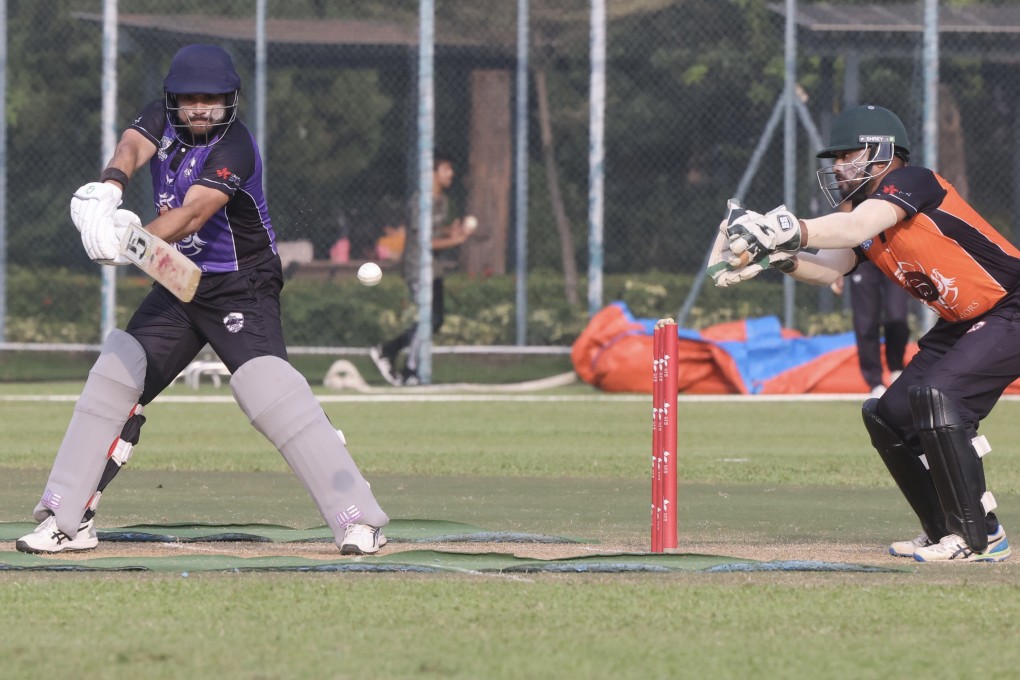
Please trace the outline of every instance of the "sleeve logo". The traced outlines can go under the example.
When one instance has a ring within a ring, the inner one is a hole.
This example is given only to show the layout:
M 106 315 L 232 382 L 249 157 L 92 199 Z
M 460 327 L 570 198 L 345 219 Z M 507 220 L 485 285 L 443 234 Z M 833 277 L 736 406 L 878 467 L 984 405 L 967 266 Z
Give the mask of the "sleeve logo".
M 239 187 L 241 183 L 240 177 L 235 174 L 227 168 L 224 167 L 216 170 L 216 175 L 222 179 L 235 187 Z

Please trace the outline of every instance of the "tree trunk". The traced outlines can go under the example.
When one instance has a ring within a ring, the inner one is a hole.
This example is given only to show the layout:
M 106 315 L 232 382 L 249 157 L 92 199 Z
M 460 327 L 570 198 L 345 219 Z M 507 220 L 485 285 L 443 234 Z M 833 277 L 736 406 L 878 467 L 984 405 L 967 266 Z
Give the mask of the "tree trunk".
M 966 162 L 964 132 L 959 107 L 949 87 L 942 85 L 939 89 L 938 98 L 939 122 L 938 169 L 931 169 L 936 170 L 952 184 L 963 198 L 967 199 L 969 191 Z
M 478 221 L 477 232 L 460 247 L 460 267 L 473 276 L 485 276 L 505 273 L 509 225 L 512 145 L 511 138 L 510 75 L 507 70 L 477 70 L 471 73 L 471 95 L 469 168 L 466 176 L 468 192 L 466 212 L 475 216 Z
M 577 284 L 578 280 L 571 226 L 567 218 L 560 190 L 558 171 L 554 155 L 554 148 L 548 101 L 545 69 L 537 69 L 535 76 L 541 133 L 541 141 L 549 194 L 557 230 L 560 240 L 566 302 L 573 306 L 578 304 Z

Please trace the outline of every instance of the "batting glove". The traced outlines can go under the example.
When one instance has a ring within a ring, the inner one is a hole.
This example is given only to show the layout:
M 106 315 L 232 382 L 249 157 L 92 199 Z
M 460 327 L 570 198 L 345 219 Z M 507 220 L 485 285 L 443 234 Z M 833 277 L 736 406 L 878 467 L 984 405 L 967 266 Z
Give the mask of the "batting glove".
M 70 212 L 72 221 L 80 233 L 101 221 L 113 218 L 115 211 L 121 203 L 122 190 L 114 184 L 102 182 L 91 182 L 79 188 L 74 194 L 70 203 Z
M 122 266 L 130 263 L 123 253 L 124 247 L 127 241 L 127 232 L 133 228 L 142 229 L 142 223 L 140 217 L 134 212 L 124 209 L 119 209 L 115 212 L 113 221 L 114 231 L 114 236 L 118 244 L 118 253 L 116 257 L 103 263 L 119 266 Z
M 734 221 L 726 230 L 730 249 L 737 257 L 739 261 L 757 261 L 765 256 L 780 252 L 794 253 L 806 245 L 806 234 L 802 233 L 801 223 L 792 212 L 788 211 L 785 206 L 781 206 L 761 216 L 755 218 L 749 214 Z M 747 257 L 740 257 L 746 252 Z
M 111 220 L 89 228 L 82 232 L 82 241 L 87 253 L 92 260 L 100 264 L 121 266 L 131 263 L 122 253 L 126 232 L 133 225 L 141 229 L 141 219 L 130 210 L 118 209 Z

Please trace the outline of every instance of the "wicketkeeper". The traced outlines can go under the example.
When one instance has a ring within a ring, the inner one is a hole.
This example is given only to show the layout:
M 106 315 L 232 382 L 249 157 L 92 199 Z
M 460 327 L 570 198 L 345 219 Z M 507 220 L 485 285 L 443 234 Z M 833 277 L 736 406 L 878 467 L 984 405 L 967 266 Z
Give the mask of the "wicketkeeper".
M 227 52 L 215 45 L 186 45 L 174 56 L 164 82 L 164 96 L 144 107 L 124 133 L 100 180 L 80 187 L 71 200 L 71 215 L 90 259 L 107 264 L 125 264 L 121 250 L 124 227 L 139 217 L 119 208 L 122 193 L 135 171 L 148 162 L 152 178 L 155 218 L 145 229 L 175 246 L 202 269 L 196 296 L 186 304 L 156 283 L 122 332 L 116 329 L 107 338 L 85 384 L 34 515 L 40 526 L 15 544 L 22 552 L 47 553 L 96 548 L 95 511 L 104 489 L 130 457 L 145 419 L 141 410 L 168 386 L 208 343 L 232 373 L 230 384 L 234 398 L 255 427 L 278 448 L 308 491 L 332 531 L 342 553 L 375 554 L 386 541 L 379 529 L 389 521 L 303 376 L 288 363 L 281 324 L 279 295 L 283 284 L 282 269 L 262 187 L 262 163 L 254 137 L 237 118 L 240 79 Z
M 986 487 L 982 458 L 992 449 L 977 429 L 1007 387 L 1020 376 L 1020 252 L 973 209 L 946 180 L 929 169 L 908 165 L 910 147 L 904 126 L 894 112 L 868 105 L 849 109 L 835 119 L 828 146 L 817 154 L 833 164 L 818 171 L 819 183 L 833 207 L 848 201 L 853 209 L 813 219 L 799 219 L 783 206 L 764 215 L 731 207 L 731 217 L 721 225 L 709 271 L 720 287 L 741 282 L 772 265 L 799 281 L 826 286 L 867 259 L 938 315 L 940 320 L 919 340 L 919 351 L 881 398 L 865 401 L 862 414 L 872 442 L 920 522 L 923 532 L 917 539 L 893 542 L 888 552 L 922 561 L 1002 561 L 1011 554 L 1006 534 L 993 511 L 997 503 Z

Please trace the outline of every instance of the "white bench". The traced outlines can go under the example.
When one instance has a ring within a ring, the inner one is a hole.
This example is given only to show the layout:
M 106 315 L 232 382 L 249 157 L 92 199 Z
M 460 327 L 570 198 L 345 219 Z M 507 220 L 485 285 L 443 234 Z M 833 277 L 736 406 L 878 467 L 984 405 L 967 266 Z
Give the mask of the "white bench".
M 223 378 L 228 378 L 232 374 L 207 345 L 196 359 L 189 364 L 174 380 L 175 384 L 179 379 L 193 389 L 197 389 L 204 375 L 209 377 L 216 388 L 222 387 Z
M 225 364 L 217 360 L 196 360 L 187 366 L 177 378 L 183 378 L 185 384 L 196 390 L 199 386 L 202 376 L 209 376 L 215 387 L 219 388 L 222 384 L 222 379 L 231 375 Z

